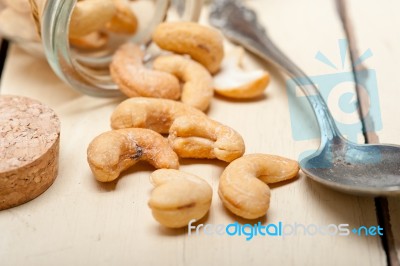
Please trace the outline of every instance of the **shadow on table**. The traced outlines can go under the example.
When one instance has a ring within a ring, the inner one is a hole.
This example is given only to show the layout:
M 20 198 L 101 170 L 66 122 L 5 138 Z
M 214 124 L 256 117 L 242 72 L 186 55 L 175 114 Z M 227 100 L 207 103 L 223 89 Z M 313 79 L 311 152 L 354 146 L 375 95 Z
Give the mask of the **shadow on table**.
M 364 226 L 370 226 L 377 225 L 378 223 L 375 212 L 374 198 L 370 197 L 363 197 L 351 195 L 330 189 L 306 177 L 306 184 L 309 188 L 311 199 L 317 201 L 321 209 L 328 213 L 327 216 L 335 216 L 337 221 L 344 224 L 349 224 L 349 228 L 350 230 L 355 227 Z M 359 237 L 362 242 L 366 240 L 360 237 Z M 351 209 L 348 207 L 356 205 Z M 355 200 L 357 204 L 353 204 Z

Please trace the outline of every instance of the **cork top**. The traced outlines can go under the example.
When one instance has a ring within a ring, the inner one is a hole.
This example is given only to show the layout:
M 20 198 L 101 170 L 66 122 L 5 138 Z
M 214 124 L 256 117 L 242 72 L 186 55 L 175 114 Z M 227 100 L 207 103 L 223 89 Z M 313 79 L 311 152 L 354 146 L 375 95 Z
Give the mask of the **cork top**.
M 37 101 L 24 97 L 16 96 L 2 95 L 0 98 L 0 173 L 10 171 L 24 166 L 36 160 L 50 149 L 59 136 L 60 132 L 60 122 L 57 116 L 53 110 Z

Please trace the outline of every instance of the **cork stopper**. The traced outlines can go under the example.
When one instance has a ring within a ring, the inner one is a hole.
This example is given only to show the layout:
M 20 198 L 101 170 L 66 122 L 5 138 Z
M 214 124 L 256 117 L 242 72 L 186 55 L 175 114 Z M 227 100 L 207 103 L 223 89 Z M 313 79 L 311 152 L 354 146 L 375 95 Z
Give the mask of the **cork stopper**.
M 53 110 L 37 101 L 24 97 L 4 95 L 0 97 L 0 210 L 6 209 L 12 207 L 22 204 L 38 196 L 50 187 L 57 175 L 58 169 L 59 142 L 60 132 L 60 123 L 58 118 Z

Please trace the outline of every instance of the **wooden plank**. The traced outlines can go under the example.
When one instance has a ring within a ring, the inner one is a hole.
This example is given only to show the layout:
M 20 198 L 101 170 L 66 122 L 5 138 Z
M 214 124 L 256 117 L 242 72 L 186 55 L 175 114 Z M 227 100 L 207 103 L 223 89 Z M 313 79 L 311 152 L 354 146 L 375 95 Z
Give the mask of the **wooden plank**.
M 363 63 L 369 68 L 375 69 L 377 74 L 379 97 L 381 109 L 382 129 L 376 131 L 379 138 L 378 142 L 387 143 L 400 144 L 400 124 L 397 117 L 399 113 L 397 97 L 400 83 L 400 77 L 396 74 L 397 63 L 400 59 L 400 53 L 397 48 L 400 44 L 400 38 L 391 30 L 400 27 L 400 18 L 398 18 L 396 11 L 400 6 L 399 1 L 386 1 L 379 4 L 373 1 L 366 1 L 357 0 L 348 2 L 349 14 L 353 22 L 356 41 L 360 52 L 370 48 L 374 56 Z M 399 265 L 400 259 L 400 197 L 393 197 L 388 199 L 389 205 L 389 209 L 391 229 L 394 239 L 394 248 L 397 253 L 397 260 L 392 259 L 393 265 Z
M 256 237 L 247 242 L 243 237 L 215 236 L 188 236 L 185 230 L 165 230 L 155 223 L 146 204 L 151 190 L 147 177 L 153 169 L 144 165 L 128 173 L 116 183 L 105 185 L 96 183 L 86 163 L 86 147 L 93 137 L 109 129 L 108 117 L 119 101 L 115 99 L 99 99 L 80 95 L 58 80 L 44 61 L 26 55 L 16 47 L 12 47 L 2 83 L 2 93 L 24 95 L 38 99 L 54 108 L 61 118 L 62 128 L 59 177 L 51 188 L 40 197 L 24 205 L 0 213 L 0 228 L 5 228 L 0 239 L 0 259 L 5 264 L 21 264 L 40 265 L 44 264 L 81 265 L 93 264 L 102 265 L 116 264 L 129 265 L 260 265 L 268 264 L 335 265 L 385 265 L 386 260 L 379 237 L 361 237 L 352 234 L 348 237 L 332 236 L 305 236 L 301 234 L 287 238 L 271 237 Z M 268 1 L 255 0 L 246 2 L 260 12 L 261 18 L 278 45 L 310 75 L 324 75 L 331 71 L 312 58 L 318 50 L 338 59 L 337 40 L 344 36 L 332 1 L 293 0 L 289 1 Z M 296 159 L 303 151 L 318 147 L 318 140 L 294 141 L 291 134 L 291 123 L 284 77 L 269 65 L 265 65 L 249 54 L 245 60 L 251 67 L 266 67 L 271 71 L 272 79 L 266 98 L 251 102 L 230 102 L 220 98 L 214 99 L 209 113 L 211 117 L 235 128 L 243 135 L 247 146 L 247 153 L 260 152 L 278 154 Z M 323 225 L 347 223 L 352 227 L 377 225 L 373 200 L 346 195 L 332 191 L 311 181 L 302 175 L 294 182 L 273 188 L 271 206 L 266 219 L 261 219 L 261 223 L 294 223 Z M 245 222 L 230 214 L 223 208 L 217 195 L 218 179 L 225 165 L 220 162 L 184 160 L 181 169 L 203 176 L 214 188 L 213 204 L 205 223 L 228 224 L 236 221 Z M 342 115 L 335 110 L 334 115 Z

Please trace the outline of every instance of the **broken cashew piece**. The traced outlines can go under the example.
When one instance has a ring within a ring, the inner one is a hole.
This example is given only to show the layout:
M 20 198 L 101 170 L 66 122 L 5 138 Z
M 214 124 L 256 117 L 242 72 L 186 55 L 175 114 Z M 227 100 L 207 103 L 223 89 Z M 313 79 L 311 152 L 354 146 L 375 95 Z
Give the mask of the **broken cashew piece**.
M 116 12 L 116 8 L 114 4 L 113 0 L 86 0 L 77 2 L 72 14 L 69 29 L 69 36 L 74 38 L 85 36 L 89 34 L 100 30 L 105 27 L 108 22 L 112 19 Z
M 153 217 L 161 224 L 167 227 L 174 228 L 180 228 L 186 226 L 193 219 L 198 220 L 206 215 L 210 208 L 212 197 L 212 188 L 205 180 L 192 174 L 176 170 L 166 169 L 160 169 L 152 173 L 150 177 L 151 182 L 155 187 L 151 194 L 151 197 L 148 203 L 149 206 L 152 210 Z
M 270 198 L 270 190 L 268 184 L 287 180 L 296 177 L 299 171 L 299 167 L 298 162 L 278 156 L 262 154 L 252 154 L 241 157 L 229 164 L 220 177 L 219 188 L 219 195 L 225 207 L 238 216 L 248 219 L 254 219 L 265 215 L 269 208 Z
M 175 120 L 170 129 L 168 138 L 172 147 L 179 157 L 184 158 L 201 158 L 212 159 L 216 158 L 223 161 L 230 162 L 242 156 L 245 151 L 245 145 L 242 137 L 236 131 L 229 127 L 221 124 L 204 116 L 182 116 Z
M 179 99 L 181 92 L 179 81 L 176 77 L 168 73 L 155 70 L 147 69 L 143 64 L 143 60 L 144 54 L 140 47 L 132 43 L 128 43 L 121 46 L 116 52 L 110 65 L 110 70 L 111 76 L 114 81 L 119 87 L 122 92 L 129 97 L 137 97 L 141 96 L 148 97 L 172 99 Z
M 120 173 L 136 164 L 139 161 L 147 161 L 156 168 L 168 168 L 179 169 L 179 164 L 178 157 L 169 145 L 168 141 L 159 134 L 151 130 L 145 129 L 134 128 L 130 129 L 124 129 L 105 132 L 94 139 L 89 145 L 87 152 L 87 159 L 90 167 L 97 180 L 103 182 L 109 182 L 118 178 Z
M 112 114 L 111 119 L 111 126 L 113 129 L 130 128 L 134 127 L 137 128 L 147 128 L 163 134 L 168 133 L 173 122 L 179 117 L 187 115 L 190 116 L 205 116 L 205 114 L 199 110 L 195 108 L 180 102 L 164 99 L 147 98 L 141 97 L 137 97 L 135 98 L 127 99 L 118 105 Z
M 115 33 L 124 34 L 133 34 L 137 31 L 138 25 L 138 21 L 136 16 L 130 6 L 128 1 L 123 0 L 113 0 L 116 8 L 116 12 L 112 19 L 107 23 L 106 28 L 107 30 Z
M 211 74 L 217 73 L 224 55 L 222 34 L 216 29 L 200 25 L 200 24 L 192 22 L 165 22 L 160 24 L 159 24 L 153 33 L 153 41 L 162 49 L 174 52 L 174 53 L 190 55 L 192 59 L 196 60 L 208 69 Z
M 214 89 L 217 94 L 230 98 L 237 99 L 249 99 L 258 97 L 262 95 L 268 86 L 270 79 L 269 73 L 267 71 L 261 70 L 244 71 L 240 66 L 242 57 L 244 52 L 243 48 L 239 48 L 224 59 L 222 63 L 221 69 L 214 77 Z
M 192 60 L 179 55 L 167 55 L 158 57 L 153 63 L 153 68 L 157 70 L 167 72 L 175 76 L 184 83 L 181 97 L 181 101 L 200 110 L 204 111 L 208 108 L 213 96 L 213 82 L 212 77 L 208 71 L 200 64 Z

